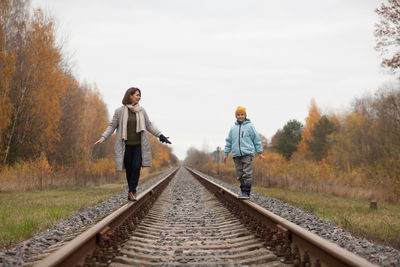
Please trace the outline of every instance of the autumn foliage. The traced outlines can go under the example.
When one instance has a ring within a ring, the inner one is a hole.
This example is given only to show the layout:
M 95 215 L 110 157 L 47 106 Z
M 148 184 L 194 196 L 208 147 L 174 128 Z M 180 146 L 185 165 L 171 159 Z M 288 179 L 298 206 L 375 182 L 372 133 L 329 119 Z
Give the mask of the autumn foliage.
M 46 15 L 39 9 L 31 11 L 29 1 L 15 0 L 0 0 L 0 144 L 0 190 L 27 189 L 41 188 L 63 184 L 83 184 L 96 183 L 117 177 L 113 156 L 113 140 L 109 141 L 100 146 L 93 145 L 105 129 L 109 121 L 108 110 L 96 86 L 80 82 L 72 75 L 72 71 L 63 52 L 62 45 L 56 41 L 54 19 Z M 154 169 L 158 170 L 178 161 L 167 147 L 153 141 Z
M 312 139 L 312 129 L 313 131 L 315 125 L 319 120 L 321 116 L 319 109 L 316 104 L 315 100 L 313 99 L 312 98 L 309 109 L 309 114 L 305 121 L 306 121 L 305 127 L 302 133 L 301 140 L 298 145 L 298 152 L 302 154 L 305 157 L 309 157 L 310 155 L 308 146 L 308 142 Z
M 263 151 L 265 161 L 255 156 L 253 175 L 254 185 L 270 187 L 279 187 L 312 192 L 323 192 L 341 196 L 347 196 L 371 199 L 372 198 L 396 202 L 400 200 L 400 89 L 398 85 L 394 88 L 379 89 L 374 95 L 355 99 L 349 111 L 336 114 L 323 114 L 317 106 L 315 100 L 311 101 L 309 112 L 301 140 L 298 144 L 298 151 L 294 152 L 288 161 L 285 153 L 279 154 L 270 143 L 263 146 L 269 148 Z M 185 163 L 212 175 L 217 175 L 218 162 L 209 154 L 192 148 L 188 152 Z M 232 183 L 237 183 L 233 161 L 229 159 L 226 165 L 220 163 L 220 177 Z M 278 129 L 278 133 L 283 131 Z

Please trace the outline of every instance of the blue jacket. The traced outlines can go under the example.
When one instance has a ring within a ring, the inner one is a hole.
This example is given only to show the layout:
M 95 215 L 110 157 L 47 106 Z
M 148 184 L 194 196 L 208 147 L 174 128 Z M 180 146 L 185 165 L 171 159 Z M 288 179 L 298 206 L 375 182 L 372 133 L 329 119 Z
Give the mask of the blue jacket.
M 258 154 L 262 154 L 263 149 L 260 137 L 255 128 L 248 118 L 242 123 L 240 124 L 236 121 L 233 127 L 230 129 L 228 137 L 226 139 L 226 145 L 224 151 L 226 156 L 232 151 L 232 157 L 244 156 L 245 155 L 250 155 L 254 156 L 256 151 Z

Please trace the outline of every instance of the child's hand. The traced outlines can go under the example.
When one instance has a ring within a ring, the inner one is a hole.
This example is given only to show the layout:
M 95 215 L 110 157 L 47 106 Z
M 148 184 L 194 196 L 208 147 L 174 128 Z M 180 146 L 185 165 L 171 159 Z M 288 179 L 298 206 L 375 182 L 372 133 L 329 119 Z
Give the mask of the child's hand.
M 100 144 L 104 142 L 104 140 L 105 139 L 101 138 L 99 140 L 94 143 L 94 145 Z
M 225 164 L 226 164 L 227 158 L 228 157 L 224 157 L 224 161 L 223 159 L 224 163 Z
M 265 158 L 263 154 L 259 154 L 259 157 L 263 160 L 265 160 Z

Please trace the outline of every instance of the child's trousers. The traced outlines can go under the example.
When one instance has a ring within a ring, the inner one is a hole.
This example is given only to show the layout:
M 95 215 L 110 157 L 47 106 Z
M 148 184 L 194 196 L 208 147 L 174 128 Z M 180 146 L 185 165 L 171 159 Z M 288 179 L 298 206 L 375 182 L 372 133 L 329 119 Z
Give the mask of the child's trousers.
M 236 169 L 237 179 L 239 180 L 240 184 L 251 184 L 252 182 L 253 159 L 253 155 L 247 155 L 243 156 L 235 157 L 233 158 L 235 165 Z

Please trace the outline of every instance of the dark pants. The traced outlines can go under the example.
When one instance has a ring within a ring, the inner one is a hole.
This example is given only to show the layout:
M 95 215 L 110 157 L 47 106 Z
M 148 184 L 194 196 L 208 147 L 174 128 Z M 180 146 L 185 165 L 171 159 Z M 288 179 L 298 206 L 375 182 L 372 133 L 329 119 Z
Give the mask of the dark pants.
M 142 162 L 141 144 L 137 145 L 125 145 L 124 163 L 126 171 L 126 175 L 129 189 L 129 192 L 133 192 L 136 193 L 136 189 L 137 187 L 140 175 L 140 171 Z
M 233 158 L 235 165 L 236 169 L 237 179 L 239 180 L 240 184 L 251 184 L 252 182 L 253 161 L 253 156 L 251 155 L 246 155 L 244 156 L 235 157 Z

